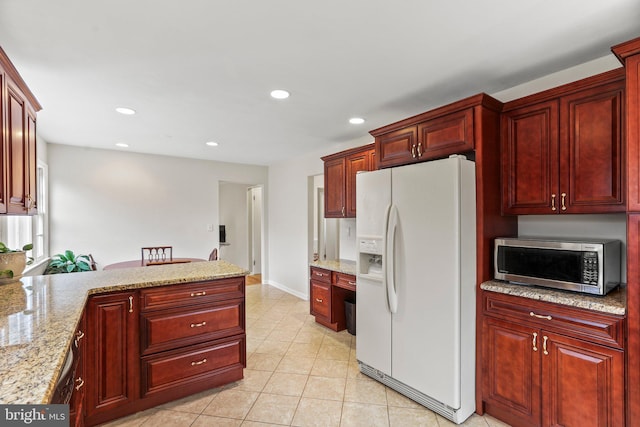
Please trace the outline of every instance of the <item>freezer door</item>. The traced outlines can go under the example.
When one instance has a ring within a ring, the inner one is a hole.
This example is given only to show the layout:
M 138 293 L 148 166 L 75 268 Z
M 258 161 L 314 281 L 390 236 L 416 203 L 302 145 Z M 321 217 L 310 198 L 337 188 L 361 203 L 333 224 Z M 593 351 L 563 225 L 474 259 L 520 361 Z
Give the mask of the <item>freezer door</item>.
M 399 212 L 395 243 L 395 278 L 398 302 L 397 312 L 392 319 L 392 377 L 453 408 L 460 408 L 461 368 L 461 240 L 461 222 L 465 222 L 465 233 L 475 241 L 475 181 L 472 174 L 460 172 L 460 159 L 445 159 L 395 169 L 392 182 L 393 202 Z M 465 253 L 462 261 L 469 264 L 475 271 L 475 253 Z M 466 186 L 465 201 L 461 200 L 460 185 Z M 473 163 L 465 161 L 465 168 L 473 167 Z M 475 282 L 472 276 L 470 284 L 473 290 Z M 464 245 L 466 250 L 473 245 Z
M 377 280 L 368 275 L 367 262 L 371 254 L 360 251 L 360 239 L 377 239 L 383 243 L 386 229 L 385 215 L 391 202 L 391 170 L 387 169 L 372 172 L 360 173 L 356 176 L 356 233 L 358 240 L 356 267 L 357 272 L 356 309 L 357 328 L 356 339 L 356 356 L 358 360 L 388 375 L 391 375 L 391 314 L 388 307 L 385 283 L 381 274 Z M 386 264 L 383 256 L 383 270 Z

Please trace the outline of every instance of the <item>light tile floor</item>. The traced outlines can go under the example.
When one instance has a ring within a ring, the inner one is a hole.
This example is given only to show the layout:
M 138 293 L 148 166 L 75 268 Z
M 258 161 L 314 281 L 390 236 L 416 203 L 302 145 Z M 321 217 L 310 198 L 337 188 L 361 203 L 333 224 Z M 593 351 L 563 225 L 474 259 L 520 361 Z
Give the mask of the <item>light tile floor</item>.
M 268 285 L 260 284 L 246 287 L 247 364 L 243 380 L 195 395 L 114 421 L 109 426 L 179 427 L 230 426 L 368 426 L 421 426 L 434 427 L 455 426 L 451 422 L 360 373 L 355 354 L 355 338 L 346 331 L 336 333 L 316 323 L 309 313 L 309 303 Z M 476 427 L 509 427 L 505 424 L 488 416 L 480 417 L 475 414 L 462 425 Z

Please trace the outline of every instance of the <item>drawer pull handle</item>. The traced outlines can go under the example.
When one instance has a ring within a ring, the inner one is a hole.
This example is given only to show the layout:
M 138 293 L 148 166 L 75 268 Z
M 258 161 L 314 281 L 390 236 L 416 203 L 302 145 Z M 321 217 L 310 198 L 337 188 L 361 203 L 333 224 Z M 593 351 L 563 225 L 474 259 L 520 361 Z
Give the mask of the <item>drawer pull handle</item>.
M 543 351 L 544 355 L 548 355 L 549 354 L 547 348 L 547 344 L 548 338 L 547 336 L 543 336 Z
M 193 323 L 189 326 L 192 328 L 205 326 L 206 325 L 206 321 L 204 321 L 200 323 Z
M 129 302 L 129 313 L 133 313 L 133 296 L 129 296 L 128 298 Z
M 537 352 L 538 351 L 537 344 L 537 338 L 538 334 L 535 332 L 533 334 L 533 342 L 532 340 L 533 346 L 533 351 Z
M 326 274 L 318 272 L 314 272 L 315 275 L 318 276 L 322 277 Z
M 564 211 L 568 208 L 566 206 L 565 203 L 565 199 L 567 195 L 566 193 L 562 193 L 561 196 L 561 210 Z
M 420 141 L 417 146 L 417 158 L 421 158 L 423 153 L 422 152 L 422 144 Z
M 412 144 L 411 151 L 412 158 L 416 159 L 416 145 L 414 144 Z
M 356 285 L 356 282 L 348 281 L 348 284 L 354 286 Z
M 199 292 L 191 293 L 190 295 L 191 297 L 204 296 L 206 295 L 206 291 L 201 291 L 203 292 Z
M 552 316 L 548 315 L 540 315 L 533 313 L 535 312 L 530 312 L 530 316 L 542 319 L 552 320 Z
M 321 303 L 323 302 L 323 299 L 317 298 L 315 298 L 316 302 Z
M 205 359 L 198 361 L 193 361 L 191 362 L 191 366 L 195 366 L 203 364 L 207 362 L 207 361 L 206 357 Z
M 84 385 L 85 384 L 84 380 L 80 377 L 76 379 L 76 383 L 80 383 L 79 384 L 75 386 L 76 391 L 80 390 Z
M 556 194 L 552 194 L 551 197 L 551 209 L 552 211 L 556 211 L 556 207 L 555 202 L 556 198 Z

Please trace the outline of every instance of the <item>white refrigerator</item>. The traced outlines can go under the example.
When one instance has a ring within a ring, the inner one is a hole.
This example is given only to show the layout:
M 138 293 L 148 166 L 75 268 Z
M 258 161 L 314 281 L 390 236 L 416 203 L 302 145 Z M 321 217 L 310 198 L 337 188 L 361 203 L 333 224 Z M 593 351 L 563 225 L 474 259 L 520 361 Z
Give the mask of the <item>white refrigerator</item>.
M 356 354 L 361 372 L 383 383 L 456 423 L 461 423 L 475 411 L 476 200 L 475 195 L 475 164 L 461 155 L 445 159 L 357 174 L 356 180 L 357 285 L 356 298 L 356 317 L 357 321 Z

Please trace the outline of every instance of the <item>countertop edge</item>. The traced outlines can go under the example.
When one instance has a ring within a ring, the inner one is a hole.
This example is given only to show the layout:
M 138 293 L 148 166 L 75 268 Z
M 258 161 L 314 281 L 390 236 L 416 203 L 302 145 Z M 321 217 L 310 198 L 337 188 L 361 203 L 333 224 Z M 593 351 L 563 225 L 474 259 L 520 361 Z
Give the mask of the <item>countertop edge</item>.
M 496 280 L 492 280 L 481 283 L 480 287 L 482 290 L 517 296 L 525 298 L 580 308 L 620 316 L 626 316 L 626 287 L 618 288 L 612 291 L 607 296 L 595 296 L 573 292 L 542 288 L 533 286 L 520 285 Z
M 98 283 L 95 287 L 91 285 L 86 286 L 82 296 L 78 295 L 75 312 L 69 315 L 65 323 L 73 325 L 67 337 L 60 336 L 60 342 L 64 341 L 64 344 L 54 346 L 60 349 L 57 361 L 50 364 L 53 371 L 46 388 L 42 387 L 42 395 L 39 399 L 35 394 L 24 401 L 5 400 L 4 396 L 0 396 L 0 404 L 30 404 L 35 403 L 48 404 L 52 398 L 69 349 L 73 342 L 74 335 L 90 297 L 96 295 L 107 293 L 187 283 L 246 276 L 250 272 L 241 267 L 221 261 L 212 261 L 234 270 L 230 272 L 204 273 L 188 272 L 200 263 L 186 264 L 178 264 L 174 266 L 154 266 L 152 270 L 145 270 L 150 267 L 135 267 L 117 270 L 63 274 L 58 278 L 52 277 L 59 275 L 26 277 L 22 279 L 27 283 L 40 279 L 49 280 L 55 282 L 70 278 L 87 277 L 70 275 L 94 274 L 94 279 L 98 282 L 110 281 L 109 276 L 114 276 L 113 284 Z M 147 279 L 143 273 L 138 279 L 136 273 L 160 272 L 163 267 L 168 272 L 174 272 L 174 274 L 167 274 L 168 278 L 156 279 L 158 278 Z M 131 273 L 134 277 L 124 281 L 118 278 Z M 7 347 L 0 347 L 4 352 Z M 41 327 L 47 328 L 50 326 L 46 325 Z M 181 271 L 185 273 L 180 276 Z

